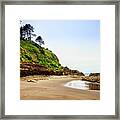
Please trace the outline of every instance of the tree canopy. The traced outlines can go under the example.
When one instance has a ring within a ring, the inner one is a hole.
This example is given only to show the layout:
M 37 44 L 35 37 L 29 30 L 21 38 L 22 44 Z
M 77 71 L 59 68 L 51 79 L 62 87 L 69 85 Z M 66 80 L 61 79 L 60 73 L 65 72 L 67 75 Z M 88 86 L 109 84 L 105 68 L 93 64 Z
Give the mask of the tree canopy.
M 29 24 L 25 24 L 25 25 L 20 27 L 20 38 L 22 39 L 26 39 L 31 40 L 32 36 L 36 36 L 36 34 L 33 34 L 34 30 L 33 26 L 32 26 Z
M 42 43 L 44 46 L 44 42 L 41 36 L 38 36 L 35 41 L 40 43 L 39 44 L 41 47 Z
M 32 36 L 35 37 L 36 37 L 36 34 L 34 34 L 34 30 L 33 26 L 29 24 L 26 24 L 20 27 L 20 39 L 23 40 L 21 39 L 31 40 Z M 39 36 L 34 40 L 39 43 L 40 46 L 45 44 L 44 43 L 44 42 L 41 36 Z M 20 23 L 22 22 L 21 20 Z

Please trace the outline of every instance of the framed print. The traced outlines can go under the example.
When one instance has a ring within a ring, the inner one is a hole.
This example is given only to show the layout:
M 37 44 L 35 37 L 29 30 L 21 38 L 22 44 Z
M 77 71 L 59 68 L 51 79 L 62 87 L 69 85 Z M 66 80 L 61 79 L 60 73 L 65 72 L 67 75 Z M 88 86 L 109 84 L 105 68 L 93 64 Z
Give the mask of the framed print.
M 101 1 L 73 1 L 17 1 L 16 2 L 10 1 L 5 1 L 1 3 L 2 12 L 1 13 L 1 86 L 1 118 L 6 119 L 71 119 L 119 119 L 119 71 L 118 67 L 119 63 L 118 56 L 119 58 L 119 1 L 109 1 L 105 0 Z

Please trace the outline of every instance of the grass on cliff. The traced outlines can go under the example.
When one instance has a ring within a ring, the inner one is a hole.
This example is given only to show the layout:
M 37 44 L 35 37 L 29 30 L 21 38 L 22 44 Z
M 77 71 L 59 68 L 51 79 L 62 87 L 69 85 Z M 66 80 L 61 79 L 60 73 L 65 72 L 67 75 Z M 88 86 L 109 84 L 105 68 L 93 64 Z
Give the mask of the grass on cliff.
M 49 68 L 50 69 L 54 71 L 61 71 L 62 69 L 62 67 L 60 63 L 59 64 L 59 60 L 55 54 L 47 48 L 42 47 L 38 45 L 38 44 L 33 41 L 29 40 L 20 40 L 20 62 L 26 62 L 36 64 L 36 63 L 44 66 Z

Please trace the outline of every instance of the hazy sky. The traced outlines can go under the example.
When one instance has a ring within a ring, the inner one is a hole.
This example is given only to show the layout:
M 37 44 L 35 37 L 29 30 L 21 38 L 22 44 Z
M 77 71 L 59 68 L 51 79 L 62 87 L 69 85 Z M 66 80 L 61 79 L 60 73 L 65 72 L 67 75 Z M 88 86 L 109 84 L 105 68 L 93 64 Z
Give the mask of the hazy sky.
M 36 35 L 40 35 L 43 39 L 45 43 L 44 47 L 46 47 L 53 51 L 58 57 L 60 61 L 60 62 L 63 66 L 67 66 L 72 69 L 77 69 L 85 73 L 86 72 L 100 72 L 100 21 L 98 20 L 25 20 L 21 22 L 23 23 L 21 24 L 31 24 L 34 28 L 34 32 Z

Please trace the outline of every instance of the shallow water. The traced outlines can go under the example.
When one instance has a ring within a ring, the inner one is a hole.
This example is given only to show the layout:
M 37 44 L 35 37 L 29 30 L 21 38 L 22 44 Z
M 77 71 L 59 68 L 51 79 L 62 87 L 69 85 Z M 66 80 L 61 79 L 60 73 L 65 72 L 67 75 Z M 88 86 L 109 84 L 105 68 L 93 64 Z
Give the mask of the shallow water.
M 75 80 L 71 81 L 65 84 L 64 86 L 66 87 L 78 89 L 87 90 L 99 90 L 100 89 L 100 85 L 98 84 L 94 84 L 91 82 L 79 80 Z
M 87 90 L 89 90 L 89 85 L 91 82 L 84 81 L 80 80 L 75 80 L 71 81 L 65 84 L 64 86 L 67 87 L 78 89 Z

